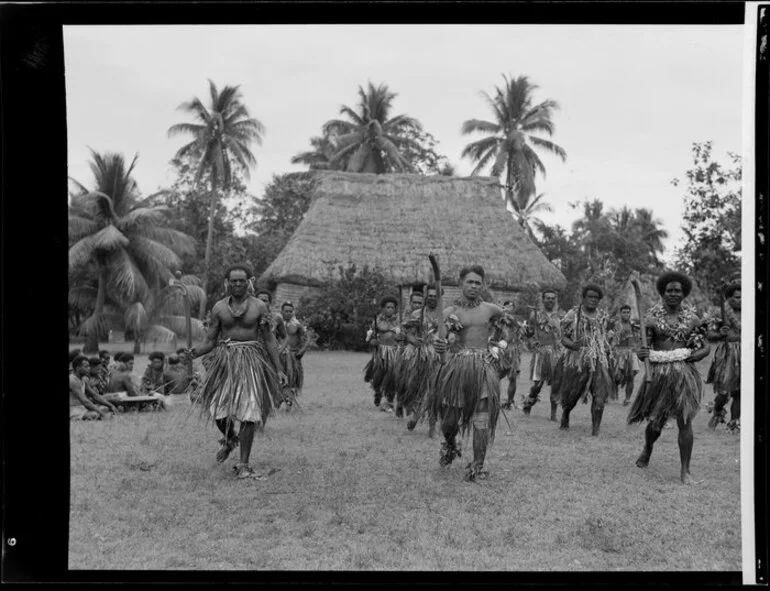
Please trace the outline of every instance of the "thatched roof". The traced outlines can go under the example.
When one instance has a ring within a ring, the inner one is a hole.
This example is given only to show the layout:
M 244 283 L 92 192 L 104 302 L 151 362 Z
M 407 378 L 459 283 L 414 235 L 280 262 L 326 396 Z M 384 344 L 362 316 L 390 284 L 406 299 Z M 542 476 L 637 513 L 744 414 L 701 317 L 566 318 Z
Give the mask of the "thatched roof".
M 438 256 L 446 285 L 457 285 L 460 269 L 466 265 L 481 264 L 487 273 L 487 283 L 491 288 L 518 291 L 529 285 L 562 289 L 567 282 L 559 270 L 551 264 L 506 210 L 497 179 L 479 177 L 467 178 L 405 174 L 360 174 L 337 172 L 317 172 L 316 190 L 308 212 L 286 246 L 261 277 L 262 282 L 321 286 L 329 277 L 329 268 L 353 263 L 360 268 L 367 265 L 380 271 L 397 284 L 405 284 L 431 278 L 427 252 L 435 252 Z

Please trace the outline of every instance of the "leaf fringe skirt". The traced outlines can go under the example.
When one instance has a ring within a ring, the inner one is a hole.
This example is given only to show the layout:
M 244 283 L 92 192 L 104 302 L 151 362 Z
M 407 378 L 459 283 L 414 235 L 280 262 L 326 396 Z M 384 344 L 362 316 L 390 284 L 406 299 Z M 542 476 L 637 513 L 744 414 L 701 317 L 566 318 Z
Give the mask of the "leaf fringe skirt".
M 543 381 L 548 385 L 552 384 L 556 363 L 558 359 L 558 354 L 554 345 L 542 345 L 533 353 L 530 364 L 530 381 L 537 382 Z
M 719 393 L 730 394 L 734 392 L 740 391 L 740 361 L 741 357 L 740 342 L 731 342 L 727 343 L 722 341 L 716 346 L 714 357 L 708 372 L 706 382 L 708 384 L 713 384 L 715 391 Z
M 304 382 L 304 371 L 302 361 L 296 357 L 296 352 L 289 349 L 285 349 L 279 354 L 287 379 L 287 386 L 299 393 L 302 389 Z
M 394 345 L 378 345 L 364 369 L 364 375 L 365 382 L 370 383 L 375 392 L 380 392 L 389 398 L 395 395 L 397 386 L 396 381 L 396 361 L 398 353 L 398 347 Z
M 629 383 L 633 383 L 635 374 L 639 371 L 640 367 L 636 353 L 633 349 L 624 347 L 618 347 L 615 351 L 615 357 L 614 378 L 617 385 L 622 387 Z
M 265 347 L 261 341 L 222 341 L 207 356 L 207 370 L 204 378 L 198 385 L 193 395 L 210 414 L 215 419 L 231 418 L 242 422 L 255 422 L 265 424 L 268 417 L 283 400 L 278 375 Z
M 447 361 L 440 367 L 436 380 L 436 386 L 431 405 L 436 416 L 443 419 L 449 409 L 459 409 L 459 425 L 463 435 L 467 434 L 478 405 L 484 399 L 488 400 L 490 440 L 494 438 L 495 429 L 500 410 L 500 388 L 499 367 L 490 353 L 485 349 L 476 349 L 471 348 L 460 350 L 448 357 Z
M 433 386 L 431 377 L 435 380 L 435 367 L 438 361 L 438 357 L 431 345 L 425 344 L 419 346 L 407 345 L 400 354 L 396 370 L 397 394 L 400 405 L 411 411 L 425 398 L 426 394 Z
M 559 359 L 556 366 L 552 383 L 552 390 L 558 398 L 563 408 L 573 408 L 582 397 L 590 392 L 597 401 L 605 401 L 610 397 L 615 395 L 616 389 L 609 365 L 596 362 L 594 372 L 591 371 L 590 362 L 586 355 L 584 350 L 578 351 L 567 350 Z M 583 402 L 588 402 L 586 397 Z
M 703 393 L 703 382 L 694 364 L 682 361 L 664 363 L 650 363 L 651 382 L 643 382 L 635 399 L 630 409 L 627 421 L 631 424 L 648 419 L 652 422 L 662 423 L 672 416 L 681 416 L 686 420 L 691 420 L 698 412 Z

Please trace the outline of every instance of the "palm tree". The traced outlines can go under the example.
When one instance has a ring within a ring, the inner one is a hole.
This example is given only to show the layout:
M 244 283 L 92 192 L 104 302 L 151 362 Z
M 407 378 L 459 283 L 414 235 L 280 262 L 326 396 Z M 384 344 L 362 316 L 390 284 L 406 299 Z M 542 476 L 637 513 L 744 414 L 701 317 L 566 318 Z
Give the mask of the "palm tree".
M 204 171 L 208 171 L 211 183 L 209 219 L 202 280 L 204 287 L 208 286 L 208 277 L 211 254 L 213 228 L 215 209 L 218 202 L 218 190 L 227 191 L 231 185 L 234 165 L 241 167 L 246 179 L 250 178 L 250 168 L 256 166 L 257 162 L 251 150 L 251 142 L 261 145 L 265 131 L 264 126 L 257 119 L 251 118 L 248 110 L 242 102 L 242 96 L 238 86 L 225 86 L 220 92 L 213 82 L 209 79 L 210 103 L 208 108 L 196 97 L 177 108 L 194 116 L 195 123 L 180 123 L 171 126 L 168 131 L 169 137 L 181 134 L 191 135 L 193 139 L 178 150 L 175 157 L 179 158 L 191 154 L 200 159 L 195 179 L 196 186 L 200 181 Z M 206 304 L 206 297 L 200 301 L 199 318 L 203 320 Z
M 585 246 L 586 255 L 590 265 L 599 249 L 599 245 L 606 236 L 608 231 L 611 227 L 609 217 L 603 212 L 603 203 L 598 198 L 590 202 L 586 201 L 583 204 L 583 217 L 573 223 L 573 232 Z
M 530 238 L 534 240 L 533 226 L 537 227 L 542 224 L 542 220 L 536 215 L 542 212 L 553 212 L 552 206 L 543 200 L 545 193 L 538 194 L 533 200 L 531 198 L 533 194 L 526 194 L 519 192 L 515 194 L 511 204 L 514 210 L 514 214 L 520 225 L 527 233 Z
M 336 138 L 326 135 L 313 137 L 310 140 L 312 150 L 300 153 L 291 158 L 291 164 L 303 164 L 308 166 L 309 170 L 320 170 L 339 169 L 344 168 L 345 162 L 337 162 L 338 166 L 332 167 L 331 162 L 336 151 Z
M 420 122 L 403 114 L 391 117 L 392 103 L 397 94 L 390 91 L 385 83 L 375 87 L 370 81 L 366 91 L 359 85 L 358 92 L 359 96 L 358 111 L 343 104 L 339 112 L 349 120 L 333 119 L 323 125 L 323 135 L 336 135 L 336 150 L 330 162 L 332 168 L 347 160 L 345 170 L 350 172 L 381 173 L 393 171 L 414 171 L 414 166 L 403 157 L 401 150 L 407 145 L 419 151 L 420 145 L 403 135 L 406 128 L 421 129 Z
M 485 92 L 481 92 L 494 114 L 494 121 L 471 119 L 464 122 L 461 129 L 463 134 L 478 132 L 488 136 L 470 143 L 464 148 L 462 155 L 477 163 L 471 174 L 476 176 L 491 163 L 491 175 L 499 179 L 505 173 L 506 199 L 513 205 L 516 195 L 521 193 L 528 197 L 535 194 L 535 174 L 537 170 L 545 177 L 546 169 L 535 150 L 540 149 L 559 156 L 563 162 L 567 158 L 563 148 L 548 140 L 533 134 L 542 133 L 552 137 L 554 130 L 552 115 L 559 107 L 557 102 L 549 99 L 533 106 L 532 94 L 538 87 L 530 82 L 525 75 L 514 80 L 504 76 L 504 88 L 495 87 L 495 97 L 491 97 Z
M 154 286 L 165 282 L 172 276 L 171 269 L 179 267 L 181 263 L 180 255 L 194 252 L 194 239 L 183 233 L 166 226 L 170 211 L 164 207 L 152 206 L 148 203 L 154 196 L 140 201 L 136 183 L 132 176 L 138 154 L 127 169 L 122 155 L 111 153 L 99 154 L 92 150 L 92 161 L 90 167 L 94 175 L 94 190 L 89 190 L 76 180 L 71 179 L 76 191 L 70 193 L 69 220 L 69 265 L 72 270 L 82 265 L 93 264 L 96 270 L 97 284 L 93 304 L 93 314 L 83 323 L 82 331 L 88 336 L 84 351 L 93 352 L 98 349 L 98 338 L 106 326 L 105 307 L 109 292 L 113 301 L 143 298 Z M 71 297 L 75 300 L 87 293 L 77 294 L 78 287 Z M 88 286 L 82 286 L 80 292 L 88 292 Z
M 662 223 L 660 219 L 654 219 L 652 210 L 644 208 L 637 208 L 635 211 L 635 223 L 639 232 L 641 241 L 646 245 L 656 266 L 660 266 L 660 261 L 658 257 L 658 253 L 662 253 L 665 249 L 663 240 L 668 237 L 668 232 L 664 230 L 660 227 Z
M 178 336 L 186 336 L 187 331 L 186 324 L 184 297 L 181 291 L 173 286 L 166 286 L 161 289 L 156 289 L 148 292 L 144 298 L 124 306 L 124 326 L 134 334 L 134 353 L 138 354 L 140 350 L 140 342 L 144 339 L 152 338 L 157 341 L 170 342 Z M 197 303 L 205 296 L 205 291 L 200 285 L 200 281 L 195 275 L 187 275 L 179 278 L 180 282 L 184 284 L 192 304 Z M 191 319 L 192 338 L 202 338 L 204 331 L 203 322 L 197 319 Z

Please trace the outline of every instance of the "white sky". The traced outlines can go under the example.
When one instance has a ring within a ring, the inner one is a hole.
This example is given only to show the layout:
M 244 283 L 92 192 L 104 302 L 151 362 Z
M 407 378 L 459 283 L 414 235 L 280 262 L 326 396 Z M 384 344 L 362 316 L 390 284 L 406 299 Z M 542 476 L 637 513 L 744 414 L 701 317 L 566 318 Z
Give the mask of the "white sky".
M 208 104 L 208 77 L 219 86 L 240 84 L 246 106 L 266 127 L 264 143 L 253 150 L 258 162 L 249 186 L 252 195 L 261 196 L 272 175 L 305 169 L 288 163 L 292 156 L 310 148 L 309 141 L 327 120 L 338 117 L 341 104 L 356 106 L 358 85 L 385 83 L 396 93 L 393 113 L 414 116 L 439 142 L 438 148 L 465 176 L 473 166 L 459 157 L 464 145 L 480 136 L 462 136 L 459 129 L 466 118 L 492 119 L 492 113 L 480 93 L 503 83 L 501 74 L 526 75 L 539 87 L 534 100 L 555 99 L 562 107 L 554 116 L 555 134 L 551 139 L 567 151 L 567 163 L 541 153 L 548 177 L 538 179 L 538 190 L 556 209 L 542 218 L 569 227 L 577 215 L 566 203 L 599 197 L 607 208 L 650 207 L 672 237 L 666 242 L 670 250 L 678 239 L 683 189 L 669 185 L 673 176 L 682 179 L 691 162 L 691 143 L 713 139 L 715 156 L 722 159 L 727 151 L 741 152 L 743 26 L 477 25 L 372 25 L 208 26 L 87 26 L 64 27 L 67 105 L 69 175 L 91 186 L 88 145 L 98 151 L 120 151 L 129 159 L 139 152 L 135 177 L 145 195 L 173 182 L 168 163 L 185 139 L 182 135 L 168 140 L 166 130 L 174 123 L 192 120 L 176 107 L 196 95 Z

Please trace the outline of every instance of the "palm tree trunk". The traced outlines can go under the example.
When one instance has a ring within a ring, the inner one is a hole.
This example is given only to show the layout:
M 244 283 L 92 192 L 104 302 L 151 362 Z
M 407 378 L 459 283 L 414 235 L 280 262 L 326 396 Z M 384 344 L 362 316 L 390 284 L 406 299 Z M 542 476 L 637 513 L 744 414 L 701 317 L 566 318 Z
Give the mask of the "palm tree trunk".
M 207 295 L 209 268 L 211 256 L 214 219 L 217 198 L 213 178 L 212 180 L 212 187 L 208 226 L 206 243 L 204 261 L 204 269 L 202 275 L 203 296 L 200 303 L 199 312 L 199 318 L 201 321 L 204 319 L 207 301 Z
M 141 343 L 140 339 L 141 339 L 139 332 L 137 331 L 135 334 L 133 353 L 135 355 L 137 355 L 141 353 Z
M 107 269 L 103 265 L 98 272 L 98 287 L 96 301 L 93 315 L 96 320 L 103 314 L 106 297 Z M 93 327 L 86 336 L 86 340 L 83 351 L 85 353 L 97 353 L 99 349 L 99 333 L 100 323 L 95 322 Z

